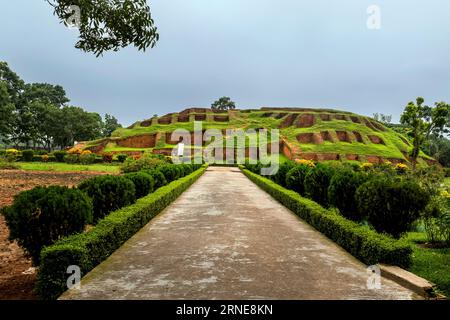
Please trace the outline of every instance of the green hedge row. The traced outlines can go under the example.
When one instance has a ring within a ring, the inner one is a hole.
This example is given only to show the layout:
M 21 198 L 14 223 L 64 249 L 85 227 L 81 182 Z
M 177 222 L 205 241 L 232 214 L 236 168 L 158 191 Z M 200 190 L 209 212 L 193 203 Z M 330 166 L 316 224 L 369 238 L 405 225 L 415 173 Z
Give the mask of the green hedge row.
M 412 247 L 405 241 L 401 240 L 397 240 L 351 221 L 332 211 L 325 209 L 315 202 L 311 200 L 301 197 L 298 193 L 284 188 L 272 181 L 249 171 L 241 167 L 242 170 L 248 178 L 297 215 L 360 260 L 368 265 L 383 263 L 395 265 L 402 267 L 408 267 L 411 261 Z
M 199 178 L 206 169 L 206 165 L 191 174 L 173 182 L 140 199 L 134 204 L 111 213 L 97 224 L 93 229 L 86 233 L 74 235 L 63 239 L 50 246 L 43 249 L 41 253 L 41 263 L 39 268 L 37 285 L 36 289 L 41 298 L 48 300 L 55 299 L 67 289 L 66 284 L 68 274 L 66 273 L 68 266 L 73 265 L 79 266 L 83 275 L 87 273 L 103 261 L 173 201 Z

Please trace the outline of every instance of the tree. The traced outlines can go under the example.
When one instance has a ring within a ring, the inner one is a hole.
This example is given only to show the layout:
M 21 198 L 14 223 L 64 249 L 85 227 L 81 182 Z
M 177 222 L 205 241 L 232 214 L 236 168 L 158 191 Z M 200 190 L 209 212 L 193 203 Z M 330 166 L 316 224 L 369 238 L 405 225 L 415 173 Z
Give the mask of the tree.
M 115 117 L 108 114 L 105 114 L 102 131 L 102 135 L 105 137 L 110 137 L 111 135 L 116 129 L 121 128 L 122 128 L 122 125 L 118 123 L 118 121 Z
M 215 110 L 226 110 L 235 109 L 235 103 L 229 98 L 231 97 L 221 97 L 220 99 L 214 102 L 211 106 L 212 109 Z
M 47 0 L 48 3 L 53 6 L 55 15 L 67 26 L 74 25 L 79 29 L 79 40 L 75 45 L 75 47 L 84 51 L 94 53 L 97 57 L 110 50 L 116 51 L 131 44 L 143 51 L 149 47 L 153 48 L 159 39 L 159 35 L 152 19 L 150 9 L 145 0 Z
M 47 104 L 52 104 L 58 107 L 61 107 L 70 101 L 66 96 L 66 93 L 63 87 L 58 85 L 53 85 L 45 83 L 34 83 L 30 84 L 25 84 L 23 92 L 21 95 L 20 102 L 23 106 L 24 105 L 31 103 L 37 100 Z
M 373 115 L 373 119 L 375 119 L 377 121 L 381 122 L 385 124 L 390 124 L 392 120 L 392 115 L 388 115 L 384 114 L 374 113 Z
M 14 106 L 11 102 L 8 92 L 8 87 L 4 81 L 0 81 L 0 140 L 7 140 L 8 136 L 12 133 L 13 128 L 14 116 Z
M 413 167 L 415 169 L 420 151 L 420 149 L 424 142 L 430 138 L 430 135 L 442 136 L 444 133 L 448 133 L 450 110 L 450 105 L 444 102 L 439 102 L 435 103 L 435 107 L 431 107 L 424 105 L 424 100 L 422 97 L 418 97 L 415 102 L 409 102 L 401 116 L 400 122 L 409 129 L 408 135 L 412 137 L 413 141 L 413 146 L 410 155 Z
M 6 87 L 11 103 L 16 104 L 17 103 L 25 85 L 18 75 L 11 70 L 6 62 L 0 61 L 0 81 L 4 83 Z
M 445 137 L 439 137 L 432 134 L 429 139 L 425 141 L 422 148 L 425 153 L 430 156 L 436 159 L 442 166 L 446 167 L 450 167 L 450 140 Z

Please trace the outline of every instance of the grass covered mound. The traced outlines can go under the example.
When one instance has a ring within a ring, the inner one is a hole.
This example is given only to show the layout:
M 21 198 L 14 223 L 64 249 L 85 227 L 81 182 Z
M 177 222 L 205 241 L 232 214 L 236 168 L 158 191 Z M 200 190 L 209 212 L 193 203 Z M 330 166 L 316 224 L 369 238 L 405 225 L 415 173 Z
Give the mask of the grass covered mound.
M 135 123 L 130 127 L 117 129 L 110 138 L 87 142 L 84 147 L 95 152 L 101 151 L 105 152 L 137 154 L 147 150 L 156 153 L 169 154 L 179 141 L 171 141 L 171 133 L 177 129 L 183 129 L 194 132 L 194 121 L 202 121 L 202 130 L 217 129 L 222 131 L 228 129 L 280 129 L 280 152 L 286 157 L 292 159 L 308 159 L 322 161 L 332 160 L 357 161 L 376 163 L 387 161 L 398 163 L 408 163 L 407 155 L 411 146 L 407 138 L 371 118 L 343 111 L 327 109 L 297 108 L 264 108 L 257 110 L 234 110 L 217 112 L 210 109 L 200 108 L 191 108 L 183 111 L 149 119 Z M 421 153 L 419 160 L 422 164 L 430 163 L 434 160 Z

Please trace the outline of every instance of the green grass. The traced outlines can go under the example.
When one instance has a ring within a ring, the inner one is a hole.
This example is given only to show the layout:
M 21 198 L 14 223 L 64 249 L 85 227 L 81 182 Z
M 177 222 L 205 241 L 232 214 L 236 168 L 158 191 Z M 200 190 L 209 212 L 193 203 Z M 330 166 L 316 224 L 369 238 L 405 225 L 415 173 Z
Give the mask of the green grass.
M 38 171 L 57 171 L 61 172 L 70 171 L 92 171 L 97 172 L 116 173 L 120 173 L 120 168 L 118 165 L 110 164 L 97 164 L 87 165 L 77 164 L 57 163 L 27 162 L 17 162 L 19 168 L 23 170 Z
M 413 245 L 413 254 L 412 265 L 408 270 L 436 284 L 438 292 L 450 297 L 450 248 L 442 249 L 429 249 L 418 246 L 418 244 L 426 242 L 426 235 L 422 232 L 409 232 L 406 237 Z

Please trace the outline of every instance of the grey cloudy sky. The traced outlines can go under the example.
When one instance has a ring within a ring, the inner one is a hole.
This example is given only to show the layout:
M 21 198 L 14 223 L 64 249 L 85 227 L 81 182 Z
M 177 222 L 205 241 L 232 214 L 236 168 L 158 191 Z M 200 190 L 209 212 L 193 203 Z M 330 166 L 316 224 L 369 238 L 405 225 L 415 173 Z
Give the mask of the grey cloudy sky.
M 157 0 L 149 1 L 161 38 L 155 49 L 142 53 L 131 47 L 116 53 L 108 53 L 99 58 L 73 48 L 78 32 L 64 28 L 52 14 L 52 8 L 43 0 L 0 0 L 0 60 L 5 60 L 26 82 L 45 82 L 62 85 L 66 90 L 72 104 L 82 106 L 91 111 L 114 114 L 125 125 L 154 115 L 177 111 L 189 106 L 208 106 L 218 97 L 228 95 L 242 108 L 253 108 L 261 106 L 305 106 L 338 108 L 368 115 L 377 112 L 392 114 L 396 120 L 407 102 L 421 95 L 431 104 L 435 101 L 450 101 L 450 1 L 446 0 L 236 0 Z M 381 9 L 381 30 L 369 30 L 366 25 L 368 5 L 379 5 Z

